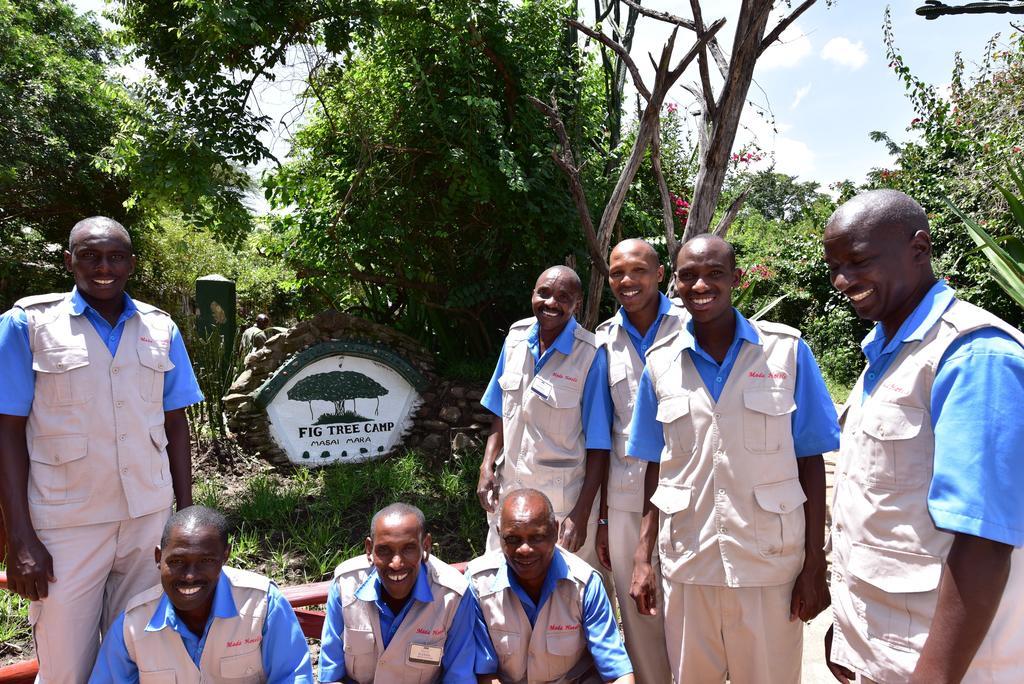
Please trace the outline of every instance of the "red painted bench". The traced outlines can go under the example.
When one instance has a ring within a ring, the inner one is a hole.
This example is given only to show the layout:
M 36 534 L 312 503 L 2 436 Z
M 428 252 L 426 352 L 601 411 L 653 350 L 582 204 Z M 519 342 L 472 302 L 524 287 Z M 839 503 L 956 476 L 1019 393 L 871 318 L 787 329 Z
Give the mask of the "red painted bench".
M 293 607 L 304 635 L 311 638 L 320 638 L 325 617 L 322 611 L 307 610 L 308 606 L 326 604 L 329 581 L 314 583 L 281 587 L 282 593 Z M 0 668 L 0 684 L 32 684 L 38 671 L 38 663 L 35 659 Z M 7 586 L 6 574 L 0 571 L 0 590 L 6 590 Z M 452 564 L 460 572 L 465 572 L 466 562 Z

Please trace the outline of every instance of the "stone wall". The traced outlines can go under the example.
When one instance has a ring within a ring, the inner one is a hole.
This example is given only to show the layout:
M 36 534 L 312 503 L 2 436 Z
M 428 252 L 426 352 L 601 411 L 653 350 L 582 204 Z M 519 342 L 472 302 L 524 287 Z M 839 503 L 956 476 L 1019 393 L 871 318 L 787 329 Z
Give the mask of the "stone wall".
M 251 352 L 244 361 L 243 369 L 224 398 L 228 426 L 239 445 L 245 450 L 276 464 L 285 465 L 290 463 L 284 451 L 278 448 L 270 434 L 268 414 L 253 401 L 257 391 L 277 370 L 296 354 L 318 343 L 342 339 L 380 345 L 403 357 L 426 379 L 427 385 L 421 393 L 422 403 L 415 415 L 412 427 L 397 448 L 409 447 L 436 454 L 442 454 L 482 447 L 490 431 L 492 415 L 479 404 L 485 383 L 470 383 L 443 379 L 436 374 L 433 355 L 411 338 L 388 327 L 329 309 L 267 340 L 262 347 Z

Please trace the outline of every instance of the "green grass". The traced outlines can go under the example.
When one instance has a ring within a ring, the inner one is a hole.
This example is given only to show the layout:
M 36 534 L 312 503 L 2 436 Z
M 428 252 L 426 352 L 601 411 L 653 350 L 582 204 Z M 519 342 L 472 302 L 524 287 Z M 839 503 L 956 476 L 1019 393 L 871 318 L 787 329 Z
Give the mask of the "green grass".
M 18 656 L 24 652 L 27 656 L 31 651 L 31 629 L 28 622 L 28 611 L 29 601 L 9 591 L 0 590 L 0 658 L 12 656 Z M 0 570 L 6 570 L 4 565 L 0 563 Z
M 233 483 L 226 482 L 224 474 L 195 483 L 196 501 L 216 502 L 233 523 L 231 564 L 265 573 L 283 585 L 326 580 L 341 561 L 362 554 L 372 513 L 397 500 L 419 506 L 424 512 L 434 544 L 433 553 L 450 562 L 468 560 L 482 552 L 486 531 L 485 515 L 477 503 L 475 493 L 480 453 L 444 460 L 409 451 L 403 454 L 371 463 L 335 465 L 316 470 L 297 468 L 290 472 L 259 473 Z M 223 493 L 229 483 L 237 493 L 230 495 Z
M 852 389 L 852 386 L 844 382 L 837 381 L 827 375 L 822 375 L 827 388 L 833 400 L 837 405 L 841 405 L 845 403 Z

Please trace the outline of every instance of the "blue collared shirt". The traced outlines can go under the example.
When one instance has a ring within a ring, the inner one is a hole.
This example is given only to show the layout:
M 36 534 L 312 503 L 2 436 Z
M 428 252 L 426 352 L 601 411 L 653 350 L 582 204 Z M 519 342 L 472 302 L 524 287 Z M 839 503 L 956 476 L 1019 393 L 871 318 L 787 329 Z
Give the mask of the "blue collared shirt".
M 313 677 L 308 646 L 293 610 L 276 586 L 271 582 L 267 595 L 267 611 L 262 630 L 261 657 L 267 684 L 312 684 Z M 170 629 L 178 633 L 191 660 L 198 669 L 207 641 L 207 637 L 214 619 L 229 619 L 238 616 L 229 581 L 222 571 L 215 590 L 211 612 L 201 635 L 195 635 L 177 615 L 173 606 L 164 594 L 145 629 L 149 632 Z M 88 684 L 133 684 L 140 681 L 138 666 L 129 656 L 124 639 L 124 612 L 114 622 L 104 638 Z
M 607 351 L 601 346 L 596 353 L 587 375 L 582 398 L 582 427 L 586 443 L 586 449 L 611 450 L 611 421 L 614 410 L 607 382 Z M 535 363 L 534 372 L 538 373 L 555 352 L 569 356 L 572 352 L 575 341 L 574 332 L 578 324 L 573 316 L 550 347 L 540 355 L 539 326 L 535 321 L 529 332 L 527 343 Z M 503 392 L 498 381 L 504 372 L 505 350 L 504 344 L 494 372 L 480 403 L 495 415 L 501 416 Z
M 951 344 L 936 368 L 930 406 L 935 445 L 933 472 L 928 498 L 929 511 L 937 527 L 1018 546 L 1024 545 L 1024 506 L 1019 495 L 1024 487 L 1024 421 L 1019 418 L 1020 407 L 1024 404 L 1024 350 L 1015 340 L 996 328 L 984 328 L 961 337 Z M 904 343 L 921 340 L 955 300 L 955 293 L 942 281 L 937 281 L 888 342 L 879 323 L 861 342 L 868 363 L 861 400 L 872 393 Z
M 590 653 L 603 680 L 613 681 L 634 671 L 624 647 L 612 607 L 599 575 L 595 570 L 587 581 L 582 599 L 582 622 Z M 535 604 L 504 562 L 495 575 L 492 586 L 493 591 L 502 591 L 510 588 L 518 599 L 532 627 L 541 609 L 553 593 L 559 581 L 569 580 L 569 571 L 561 547 L 557 547 L 543 584 L 539 601 Z M 477 671 L 480 675 L 498 672 L 498 659 L 488 635 L 481 643 L 482 647 L 477 658 Z
M 477 639 L 474 633 L 474 625 L 478 610 L 475 597 L 468 590 L 462 597 L 447 634 L 441 660 L 442 680 L 445 684 L 475 684 L 474 665 Z M 425 564 L 421 564 L 411 596 L 396 616 L 382 597 L 382 587 L 375 568 L 355 593 L 357 599 L 373 603 L 378 611 L 383 645 L 385 650 L 397 633 L 415 601 L 428 603 L 434 600 L 428 576 L 429 572 Z M 344 621 L 338 582 L 332 582 L 328 592 L 325 621 L 322 635 L 318 677 L 320 682 L 347 682 L 344 654 Z
M 32 352 L 30 348 L 27 319 L 23 309 L 13 308 L 0 316 L 0 377 L 5 379 L 5 391 L 0 394 L 0 414 L 28 417 L 33 402 L 35 376 L 32 367 Z M 171 321 L 169 358 L 174 367 L 164 374 L 163 403 L 164 411 L 171 411 L 197 403 L 203 399 L 186 350 L 177 327 Z M 71 311 L 74 316 L 84 315 L 106 345 L 112 358 L 116 353 L 127 321 L 138 312 L 135 301 L 124 293 L 124 309 L 116 324 L 112 326 L 80 296 L 76 287 L 71 294 Z
M 620 307 L 615 316 L 616 323 L 625 330 L 635 350 L 641 359 L 645 359 L 647 352 L 654 343 L 663 320 L 672 310 L 674 306 L 669 298 L 662 293 L 659 293 L 659 303 L 657 317 L 645 335 L 641 335 L 629 318 L 624 309 Z
M 798 343 L 796 380 L 794 398 L 797 407 L 790 418 L 796 457 L 816 455 L 837 449 L 839 442 L 839 431 L 835 407 L 813 355 L 802 338 Z M 721 365 L 699 346 L 693 333 L 693 320 L 689 321 L 686 327 L 689 355 L 712 399 L 717 402 L 732 371 L 742 344 L 762 345 L 758 331 L 734 308 L 736 319 L 735 336 Z M 665 442 L 662 425 L 657 420 L 657 398 L 646 367 L 639 385 L 626 451 L 628 455 L 648 461 L 660 462 Z

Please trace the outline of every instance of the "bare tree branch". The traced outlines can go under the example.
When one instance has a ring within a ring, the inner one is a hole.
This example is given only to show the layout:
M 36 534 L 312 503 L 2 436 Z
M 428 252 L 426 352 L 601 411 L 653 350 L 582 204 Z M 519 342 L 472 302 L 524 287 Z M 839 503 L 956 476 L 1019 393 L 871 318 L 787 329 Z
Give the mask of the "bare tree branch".
M 694 21 L 665 12 L 654 10 L 644 7 L 636 0 L 622 0 L 622 2 L 645 16 L 682 27 L 692 31 L 697 30 Z
M 661 162 L 660 133 L 660 118 L 651 143 L 651 154 L 652 168 L 659 190 L 661 201 L 667 248 L 670 259 L 673 258 L 678 249 L 678 242 L 675 235 L 674 217 L 670 194 L 663 172 Z
M 714 119 L 715 115 L 715 100 L 710 80 L 710 75 L 708 65 L 707 51 L 705 46 L 698 52 L 698 59 L 700 79 L 703 93 L 703 98 L 708 115 L 708 118 Z M 691 7 L 694 19 L 695 29 L 698 39 L 703 38 L 705 31 L 700 4 L 700 0 L 690 0 Z
M 712 233 L 718 236 L 724 238 L 729 228 L 734 221 L 747 196 L 752 189 L 749 185 L 735 198 L 724 215 L 722 217 Z
M 623 61 L 630 73 L 637 90 L 645 100 L 649 101 L 651 97 L 650 91 L 644 83 L 636 65 L 625 48 L 600 32 L 590 28 L 578 21 L 574 20 L 568 20 L 568 24 L 576 28 L 580 31 L 600 42 L 615 52 Z
M 762 41 L 758 50 L 758 55 L 764 52 L 771 44 L 775 42 L 786 29 L 802 14 L 814 4 L 817 0 L 806 0 L 795 9 L 786 17 L 780 21 L 772 31 L 768 33 Z
M 558 139 L 562 149 L 561 154 L 554 148 L 551 153 L 553 161 L 567 176 L 571 193 L 579 215 L 590 254 L 595 267 L 604 278 L 608 276 L 608 268 L 604 251 L 600 249 L 579 171 L 575 164 L 566 130 L 558 111 L 556 102 L 553 96 L 551 106 L 527 94 L 526 98 L 534 107 L 548 118 L 549 125 Z
M 717 32 L 725 25 L 726 21 L 723 17 L 713 23 L 704 34 L 691 48 L 678 64 L 668 73 L 673 83 L 679 77 L 696 55 L 700 53 L 704 48 L 707 42 L 712 39 Z

